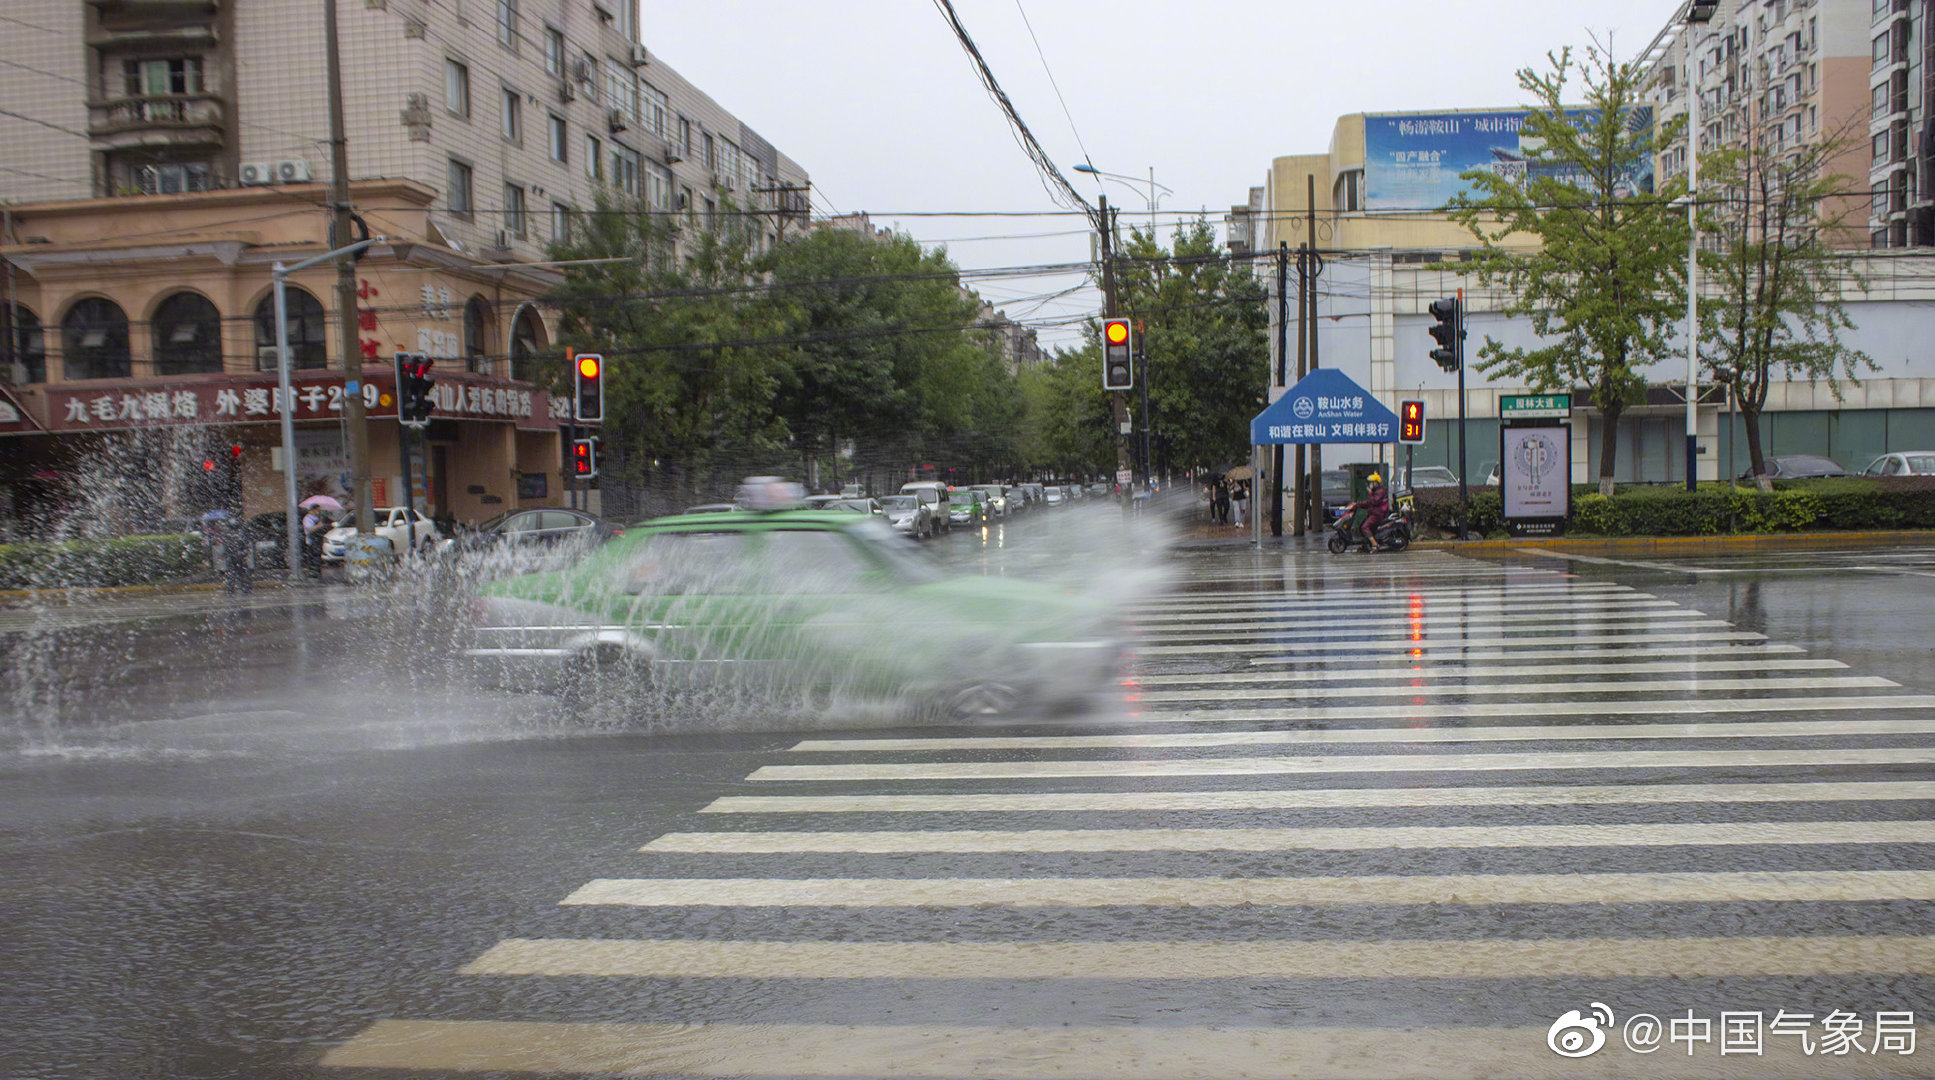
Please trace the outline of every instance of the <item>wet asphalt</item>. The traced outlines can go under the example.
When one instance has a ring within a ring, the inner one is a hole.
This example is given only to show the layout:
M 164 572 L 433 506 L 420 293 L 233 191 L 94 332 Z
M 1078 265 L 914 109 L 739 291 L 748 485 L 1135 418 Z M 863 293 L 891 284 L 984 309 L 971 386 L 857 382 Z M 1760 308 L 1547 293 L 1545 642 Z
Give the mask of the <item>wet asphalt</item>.
M 548 695 L 504 691 L 459 675 L 448 659 L 453 590 L 388 594 L 335 587 L 0 610 L 0 1075 L 11 1077 L 377 1077 L 529 1075 L 1184 1076 L 1175 1064 L 1076 1051 L 1149 1029 L 1206 1049 L 1188 1075 L 1581 1075 L 1544 1043 L 1560 1013 L 1602 1001 L 1619 1017 L 1748 1010 L 1860 1016 L 1935 1009 L 1935 702 L 1935 545 L 1664 558 L 1424 551 L 1379 558 L 1120 538 L 1114 517 L 1077 507 L 936 540 L 932 553 L 955 569 L 1064 583 L 1072 565 L 1122 581 L 1134 664 L 1086 710 L 966 727 L 867 725 L 715 699 L 672 714 L 586 724 Z M 1935 1049 L 1832 1059 L 1727 1058 L 1692 1042 L 1668 1055 L 1595 1058 L 1605 1075 L 1935 1075 Z M 714 902 L 563 903 L 597 881 L 712 883 Z M 1342 1052 L 1257 1069 L 1229 1043 L 1305 1036 Z M 1122 902 L 1003 903 L 1000 882 L 1090 888 L 1104 878 Z M 800 903 L 762 890 L 807 881 L 854 882 L 865 903 Z M 519 941 L 647 944 L 591 961 L 554 943 L 505 968 L 488 960 Z M 1464 1050 L 1421 1065 L 1400 1049 L 1422 1031 Z M 937 1047 L 992 1031 L 999 1049 L 965 1064 Z M 1211 900 L 1228 882 L 1287 890 L 1275 899 Z M 780 834 L 769 851 L 716 850 L 740 834 Z M 846 1032 L 832 1055 L 810 1051 L 819 1031 Z M 868 834 L 848 846 L 798 833 Z M 1487 1031 L 1503 1057 L 1472 1052 Z

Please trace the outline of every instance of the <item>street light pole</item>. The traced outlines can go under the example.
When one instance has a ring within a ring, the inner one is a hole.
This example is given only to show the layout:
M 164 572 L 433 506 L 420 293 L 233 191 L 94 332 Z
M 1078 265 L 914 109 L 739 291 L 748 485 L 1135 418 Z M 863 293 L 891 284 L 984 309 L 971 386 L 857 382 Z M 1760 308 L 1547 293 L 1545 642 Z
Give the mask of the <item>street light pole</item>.
M 1698 364 L 1698 221 L 1697 217 L 1698 157 L 1701 94 L 1694 50 L 1694 30 L 1712 17 L 1714 4 L 1691 0 L 1687 6 L 1685 43 L 1682 52 L 1687 71 L 1689 120 L 1687 139 L 1687 214 L 1689 233 L 1687 274 L 1685 444 L 1685 490 L 1692 493 L 1697 487 L 1697 457 L 1698 453 L 1697 406 L 1699 395 Z

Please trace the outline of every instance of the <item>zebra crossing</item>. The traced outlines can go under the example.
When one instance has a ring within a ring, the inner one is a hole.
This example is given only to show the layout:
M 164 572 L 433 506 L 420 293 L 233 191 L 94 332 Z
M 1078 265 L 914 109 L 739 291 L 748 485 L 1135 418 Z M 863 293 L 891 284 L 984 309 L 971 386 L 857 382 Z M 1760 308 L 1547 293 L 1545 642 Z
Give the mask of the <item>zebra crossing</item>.
M 1633 588 L 1416 551 L 1393 561 L 1215 554 L 1181 566 L 1172 590 L 1132 606 L 1133 655 L 1113 707 L 1093 715 L 1000 727 L 799 737 L 675 827 L 612 854 L 613 876 L 591 876 L 450 973 L 449 1008 L 380 1020 L 322 1056 L 324 1068 L 547 1075 L 1095 1078 L 1581 1076 L 1925 1076 L 1935 1073 L 1925 1014 L 1935 982 L 1935 698 Z M 1608 1011 L 1603 1049 L 1565 1056 L 1554 1039 L 1568 1012 Z M 1659 1021 L 1658 1043 L 1632 1042 L 1642 1016 Z M 1753 1015 L 1756 1048 L 1728 1041 Z

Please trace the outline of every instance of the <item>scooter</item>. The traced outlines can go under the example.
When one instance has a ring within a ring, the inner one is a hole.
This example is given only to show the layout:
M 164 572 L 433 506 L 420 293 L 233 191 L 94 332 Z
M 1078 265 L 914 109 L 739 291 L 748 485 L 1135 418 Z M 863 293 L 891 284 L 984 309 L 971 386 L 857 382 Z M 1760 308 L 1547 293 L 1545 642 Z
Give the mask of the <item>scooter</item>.
M 1407 549 L 1413 537 L 1413 527 L 1410 518 L 1411 508 L 1408 499 L 1401 501 L 1394 511 L 1374 530 L 1379 552 L 1398 552 Z M 1342 514 L 1334 523 L 1326 545 L 1332 554 L 1342 554 L 1353 546 L 1363 552 L 1371 552 L 1371 546 L 1360 530 L 1354 528 L 1355 514 Z

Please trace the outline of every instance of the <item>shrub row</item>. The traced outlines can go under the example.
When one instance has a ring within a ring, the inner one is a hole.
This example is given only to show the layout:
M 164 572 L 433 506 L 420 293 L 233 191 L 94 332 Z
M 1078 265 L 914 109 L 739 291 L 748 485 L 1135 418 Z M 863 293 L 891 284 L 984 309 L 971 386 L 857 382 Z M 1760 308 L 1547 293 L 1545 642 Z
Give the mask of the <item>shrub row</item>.
M 208 559 L 200 539 L 192 535 L 148 535 L 104 539 L 0 544 L 0 589 L 103 587 L 168 582 L 193 577 L 207 569 Z
M 1689 493 L 1679 486 L 1632 486 L 1616 489 L 1612 497 L 1598 494 L 1597 485 L 1574 485 L 1570 532 L 1606 536 L 1665 536 L 1851 530 L 1935 528 L 1935 478 L 1843 478 L 1777 482 L 1772 493 L 1711 483 Z M 1458 504 L 1456 489 L 1420 489 L 1416 503 L 1421 524 L 1445 533 L 1457 531 Z M 1503 528 L 1501 495 L 1497 488 L 1472 489 L 1471 531 L 1482 536 Z

